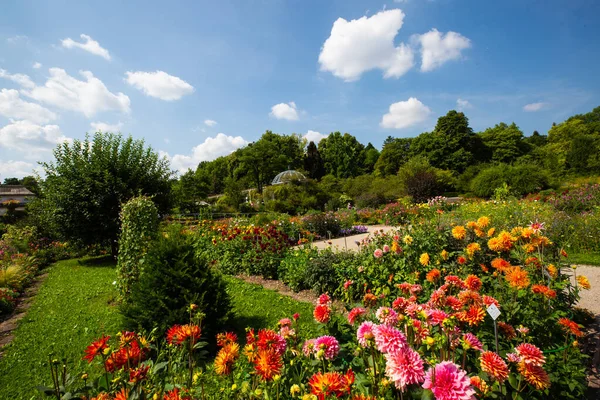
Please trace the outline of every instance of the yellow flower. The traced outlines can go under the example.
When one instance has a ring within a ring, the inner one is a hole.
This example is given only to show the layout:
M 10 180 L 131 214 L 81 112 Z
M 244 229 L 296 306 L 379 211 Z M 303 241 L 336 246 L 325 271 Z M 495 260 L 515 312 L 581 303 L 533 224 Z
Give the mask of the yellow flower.
M 489 217 L 485 216 L 481 216 L 477 221 L 477 225 L 482 229 L 485 228 L 489 225 L 490 221 Z
M 429 265 L 430 259 L 428 253 L 424 253 L 420 256 L 419 260 L 420 264 L 424 266 L 425 266 Z
M 487 233 L 487 236 L 490 237 L 494 235 L 495 233 L 495 228 L 490 228 Z
M 591 285 L 587 277 L 583 275 L 578 275 L 577 277 L 577 281 L 582 288 L 586 290 L 590 290 L 591 289 Z
M 552 264 L 550 264 L 547 266 L 547 270 L 551 277 L 554 278 L 558 275 L 558 271 L 556 267 Z
M 295 397 L 299 394 L 301 390 L 299 386 L 300 385 L 295 384 L 291 386 L 290 390 L 290 394 L 294 397 Z
M 231 386 L 231 390 L 234 391 L 237 389 L 237 385 L 235 383 Z
M 460 226 L 455 226 L 452 230 L 452 234 L 455 239 L 460 240 L 464 239 L 466 235 L 466 228 L 465 230 L 464 226 L 458 225 Z
M 409 235 L 405 235 L 403 239 L 403 242 L 407 245 L 409 245 L 413 243 L 413 238 Z
M 449 255 L 449 254 L 444 248 L 441 253 L 441 257 L 445 260 L 447 260 Z
M 471 243 L 467 245 L 466 250 L 466 251 L 469 256 L 469 257 L 473 257 L 474 253 L 481 250 L 481 248 L 479 244 L 477 243 Z

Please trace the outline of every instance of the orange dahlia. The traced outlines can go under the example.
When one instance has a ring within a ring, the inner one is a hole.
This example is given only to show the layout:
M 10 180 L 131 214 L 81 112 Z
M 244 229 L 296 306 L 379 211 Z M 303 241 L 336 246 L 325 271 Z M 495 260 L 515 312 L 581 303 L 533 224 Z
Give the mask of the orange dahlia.
M 236 342 L 226 345 L 220 349 L 214 361 L 215 371 L 218 375 L 229 375 L 232 371 L 233 365 L 235 362 L 239 355 L 239 346 Z
M 458 225 L 459 226 L 455 226 L 452 230 L 452 234 L 454 238 L 458 240 L 462 240 L 465 238 L 466 234 L 466 230 L 464 226 Z
M 540 349 L 536 346 L 532 344 L 526 343 L 522 343 L 515 348 L 516 352 L 520 358 L 520 362 L 537 366 L 542 366 L 546 361 L 545 357 Z
M 199 326 L 194 324 L 188 324 L 186 325 L 175 325 L 170 328 L 167 332 L 167 339 L 168 343 L 172 344 L 179 345 L 183 344 L 186 340 L 191 339 L 192 343 L 198 342 L 201 334 L 201 330 Z
M 508 366 L 500 356 L 494 352 L 490 351 L 484 351 L 480 357 L 480 363 L 481 369 L 496 380 L 501 383 L 507 378 L 509 373 Z
M 328 323 L 331 317 L 331 311 L 330 307 L 326 304 L 319 304 L 317 305 L 316 305 L 314 310 L 313 315 L 316 321 L 320 323 Z
M 511 287 L 517 289 L 524 289 L 528 287 L 530 282 L 527 271 L 523 270 L 520 266 L 510 267 L 506 272 L 505 278 Z
M 532 285 L 531 289 L 534 294 L 540 294 L 544 295 L 547 299 L 552 299 L 556 298 L 556 291 L 552 289 L 551 290 L 548 286 L 536 284 Z
M 338 372 L 325 372 L 327 373 L 318 372 L 311 377 L 309 381 L 309 385 L 312 394 L 317 396 L 318 400 L 325 400 L 331 396 L 340 397 L 349 392 L 350 387 L 352 383 L 348 383 L 348 378 Z M 353 373 L 352 375 L 352 382 L 353 380 Z
M 183 392 L 182 390 L 181 393 L 179 388 L 172 389 L 174 390 L 169 391 L 164 394 L 163 400 L 192 400 L 192 398 L 187 391 Z
M 579 325 L 575 322 L 567 318 L 560 318 L 558 322 L 564 329 L 566 332 L 572 334 L 577 337 L 582 337 L 584 333 L 580 330 Z
M 502 272 L 506 270 L 511 267 L 511 264 L 507 261 L 501 258 L 495 258 L 491 263 L 492 267 Z
M 475 275 L 470 274 L 464 281 L 468 289 L 475 291 L 479 291 L 482 287 L 482 283 L 480 279 Z
M 376 305 L 378 299 L 377 296 L 371 293 L 366 293 L 363 298 L 363 303 L 365 306 L 366 307 L 372 307 Z
M 493 251 L 500 252 L 509 251 L 513 246 L 513 244 L 517 239 L 509 233 L 503 230 L 497 237 L 492 238 L 488 240 L 488 247 Z
M 440 271 L 437 269 L 433 269 L 426 274 L 426 280 L 432 283 L 433 283 L 439 279 L 441 275 Z
M 591 285 L 587 277 L 583 275 L 578 275 L 577 277 L 577 281 L 579 285 L 580 286 L 584 289 L 586 290 L 590 290 L 591 289 Z
M 236 334 L 231 332 L 227 332 L 223 333 L 219 333 L 216 338 L 217 340 L 217 346 L 219 347 L 223 347 L 229 344 L 236 343 L 238 338 Z
M 262 349 L 258 351 L 258 352 L 253 362 L 256 373 L 260 376 L 263 381 L 268 381 L 272 380 L 275 376 L 280 374 L 283 367 L 283 362 L 281 357 L 275 350 L 267 349 Z
M 105 349 L 109 348 L 108 343 L 110 336 L 102 336 L 102 337 L 91 343 L 85 350 L 86 355 L 82 358 L 90 363 L 91 363 L 96 356 L 102 355 Z
M 553 264 L 549 264 L 546 268 L 548 272 L 552 278 L 556 278 L 558 274 L 558 269 Z
M 478 376 L 473 376 L 470 378 L 471 384 L 471 385 L 478 389 L 481 393 L 485 395 L 489 391 L 489 387 L 487 383 L 483 379 Z
M 518 365 L 518 370 L 519 372 L 527 382 L 539 390 L 544 390 L 550 386 L 550 379 L 548 375 L 544 369 L 540 366 L 527 363 L 521 361 Z
M 483 308 L 475 306 L 471 306 L 468 310 L 457 313 L 457 317 L 459 321 L 468 323 L 471 326 L 475 325 L 476 326 L 484 320 L 485 316 L 485 312 Z

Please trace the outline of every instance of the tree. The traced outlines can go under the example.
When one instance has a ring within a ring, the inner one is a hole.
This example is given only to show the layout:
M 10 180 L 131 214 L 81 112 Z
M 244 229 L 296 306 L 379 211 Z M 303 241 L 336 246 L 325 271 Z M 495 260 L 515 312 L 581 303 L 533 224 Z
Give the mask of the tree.
M 369 142 L 365 148 L 363 152 L 364 154 L 362 158 L 364 159 L 364 173 L 373 173 L 375 165 L 380 156 L 380 152 Z
M 514 122 L 510 126 L 503 122 L 495 125 L 495 127 L 486 129 L 480 136 L 484 144 L 489 150 L 491 154 L 491 161 L 503 163 L 511 163 L 527 152 L 528 146 L 523 139 L 523 133 Z
M 207 198 L 208 192 L 208 186 L 206 182 L 202 181 L 194 171 L 189 170 L 178 179 L 179 180 L 174 181 L 172 189 L 173 193 L 173 200 L 179 211 L 185 213 L 198 212 L 199 206 L 199 202 Z
M 376 176 L 385 176 L 396 175 L 399 169 L 410 157 L 410 149 L 413 138 L 394 138 L 390 136 L 385 141 L 380 155 L 374 167 Z
M 14 177 L 10 177 L 12 178 L 6 178 L 5 177 L 3 185 L 19 185 L 20 183 L 19 179 Z
M 422 155 L 428 158 L 432 166 L 443 169 L 461 172 L 474 162 L 476 158 L 474 154 L 480 152 L 477 148 L 477 139 L 469 125 L 468 120 L 464 113 L 451 110 L 446 115 L 439 118 L 436 126 L 433 132 L 429 133 L 424 133 L 415 138 L 410 150 L 413 156 Z
M 110 244 L 115 257 L 117 252 L 116 240 L 119 232 L 119 215 L 122 205 L 136 195 L 145 195 L 151 197 L 156 204 L 160 213 L 166 213 L 170 206 L 170 178 L 172 174 L 170 170 L 168 160 L 161 158 L 151 147 L 146 147 L 143 140 L 134 140 L 131 136 L 125 139 L 119 134 L 97 132 L 91 138 L 88 134 L 84 141 L 74 140 L 72 144 L 66 142 L 58 146 L 54 151 L 54 162 L 42 163 L 47 179 L 41 184 L 42 206 L 31 208 L 37 212 L 44 212 L 43 218 L 51 223 L 61 238 L 78 242 L 85 245 L 98 244 Z
M 306 153 L 304 157 L 304 169 L 308 174 L 309 177 L 313 179 L 320 179 L 325 173 L 323 161 L 319 152 L 316 144 L 312 141 L 310 141 L 307 147 Z
M 319 142 L 318 148 L 324 162 L 326 173 L 331 174 L 338 178 L 345 178 L 357 176 L 362 174 L 364 163 L 364 146 L 353 136 L 347 133 L 343 135 L 339 132 L 334 132 Z
M 267 130 L 258 141 L 250 144 L 239 152 L 239 159 L 240 163 L 234 172 L 235 178 L 243 177 L 247 175 L 252 183 L 261 194 L 264 186 L 270 183 L 277 174 L 287 169 L 297 168 L 302 166 L 304 154 L 303 147 L 303 143 L 301 137 L 297 135 L 279 135 Z
M 536 129 L 532 134 L 531 136 L 527 137 L 524 138 L 524 142 L 528 143 L 530 146 L 539 147 L 544 146 L 547 142 L 547 136 L 545 135 L 541 135 Z

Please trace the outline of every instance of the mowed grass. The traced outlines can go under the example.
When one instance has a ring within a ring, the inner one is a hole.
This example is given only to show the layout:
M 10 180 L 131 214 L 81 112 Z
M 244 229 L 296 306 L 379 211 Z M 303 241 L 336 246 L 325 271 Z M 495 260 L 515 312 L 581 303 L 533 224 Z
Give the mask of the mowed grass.
M 600 253 L 573 253 L 569 255 L 568 262 L 574 264 L 589 265 L 600 266 Z
M 0 399 L 31 399 L 44 398 L 36 387 L 41 384 L 50 386 L 51 382 L 50 373 L 47 365 L 49 354 L 58 359 L 67 359 L 71 374 L 77 377 L 84 372 L 90 372 L 86 362 L 81 359 L 84 351 L 91 341 L 104 334 L 113 335 L 123 328 L 121 318 L 115 303 L 117 293 L 114 282 L 116 275 L 114 262 L 108 259 L 91 259 L 61 261 L 48 268 L 49 275 L 34 300 L 33 304 L 15 332 L 15 340 L 4 349 L 4 354 L 0 361 Z M 271 290 L 265 290 L 261 286 L 247 283 L 232 277 L 225 277 L 235 317 L 231 327 L 243 339 L 245 327 L 261 328 L 274 327 L 281 318 L 291 318 L 294 313 L 300 313 L 300 330 L 303 337 L 316 336 L 317 326 L 312 317 L 313 306 L 308 303 L 298 302 Z
M 21 399 L 42 398 L 41 393 L 35 388 L 41 384 L 50 385 L 51 381 L 48 358 L 67 359 L 70 371 L 77 376 L 84 371 L 86 362 L 81 359 L 84 349 L 95 338 L 104 333 L 118 332 L 120 325 L 120 316 L 114 303 L 117 293 L 114 285 L 115 271 L 114 263 L 108 259 L 91 258 L 61 261 L 48 268 L 49 275 L 36 296 L 32 305 L 14 333 L 15 338 L 11 344 L 4 348 L 4 353 L 0 361 L 0 399 Z

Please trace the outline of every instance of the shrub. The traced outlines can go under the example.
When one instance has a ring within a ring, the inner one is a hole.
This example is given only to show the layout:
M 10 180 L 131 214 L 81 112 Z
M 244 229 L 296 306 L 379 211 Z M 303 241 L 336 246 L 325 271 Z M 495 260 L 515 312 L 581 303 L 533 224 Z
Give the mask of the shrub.
M 158 211 L 152 200 L 149 197 L 141 196 L 130 199 L 123 207 L 121 214 L 121 232 L 119 240 L 119 250 L 117 266 L 117 281 L 120 293 L 123 298 L 126 298 L 130 290 L 131 286 L 138 278 L 142 268 L 144 257 L 148 249 L 148 246 L 155 237 L 158 230 Z
M 548 173 L 538 167 L 527 165 L 521 165 L 511 166 L 504 164 L 499 164 L 494 166 L 487 168 L 478 173 L 471 183 L 471 190 L 476 196 L 488 198 L 493 196 L 495 189 L 503 187 L 504 183 L 510 186 L 513 195 L 521 196 L 545 189 L 550 188 L 550 179 Z
M 340 278 L 337 272 L 337 264 L 339 264 L 354 257 L 354 253 L 335 253 L 331 251 L 324 251 L 317 257 L 312 257 L 308 262 L 306 266 L 305 279 L 306 285 L 318 293 L 325 293 L 334 294 L 339 285 Z
M 203 336 L 210 338 L 227 323 L 230 315 L 230 303 L 225 284 L 219 272 L 210 267 L 205 259 L 196 255 L 190 235 L 181 232 L 181 226 L 173 225 L 167 231 L 151 244 L 145 257 L 144 268 L 137 281 L 132 285 L 127 304 L 123 303 L 121 310 L 125 318 L 126 325 L 132 329 L 144 329 L 149 331 L 157 327 L 159 332 L 165 332 L 170 325 L 186 323 L 189 317 L 188 311 L 190 304 L 197 304 L 199 312 L 204 313 L 206 323 L 203 329 Z

